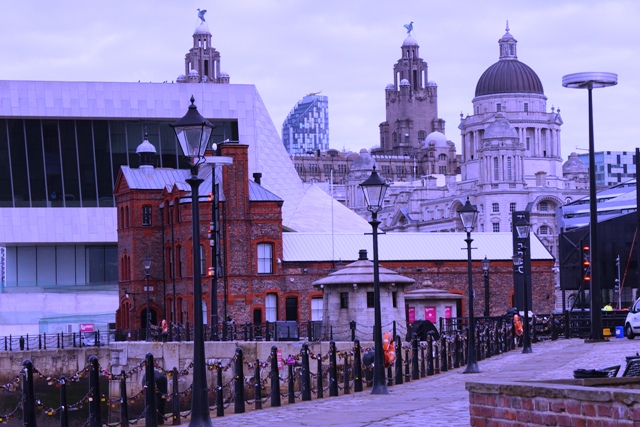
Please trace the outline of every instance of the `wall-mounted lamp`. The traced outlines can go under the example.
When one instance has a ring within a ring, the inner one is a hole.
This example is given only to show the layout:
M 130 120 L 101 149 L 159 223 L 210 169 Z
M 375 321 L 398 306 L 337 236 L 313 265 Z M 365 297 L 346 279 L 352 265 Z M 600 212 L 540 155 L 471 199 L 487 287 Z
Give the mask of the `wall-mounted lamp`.
M 358 287 L 357 283 L 354 283 L 353 286 L 354 292 L 358 292 Z
M 282 260 L 279 258 L 277 258 L 277 263 L 280 264 L 282 263 Z
M 307 274 L 308 273 L 308 269 L 307 268 L 303 268 L 303 274 Z

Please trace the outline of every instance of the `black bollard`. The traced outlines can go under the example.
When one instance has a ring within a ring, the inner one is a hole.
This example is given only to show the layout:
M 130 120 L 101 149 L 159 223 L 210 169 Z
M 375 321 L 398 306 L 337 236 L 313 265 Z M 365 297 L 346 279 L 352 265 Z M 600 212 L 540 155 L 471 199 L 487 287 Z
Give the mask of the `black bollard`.
M 324 386 L 323 381 L 324 374 L 322 364 L 322 359 L 321 354 L 318 354 L 317 357 L 317 394 L 316 392 L 317 398 L 323 398 L 323 391 L 324 393 L 323 384 Z
M 454 368 L 459 368 L 460 366 L 461 354 L 461 338 L 458 333 L 457 331 L 454 336 Z
M 243 360 L 243 351 L 241 348 L 237 348 L 235 352 L 235 375 L 234 398 L 234 413 L 245 413 L 244 385 Z
M 387 380 L 387 386 L 390 387 L 394 385 L 394 377 L 391 364 L 387 368 L 386 378 Z
M 419 379 L 419 371 L 418 348 L 418 337 L 416 333 L 413 333 L 412 336 L 412 371 L 411 376 L 412 374 L 412 380 L 416 380 Z
M 345 395 L 350 394 L 349 379 L 349 373 L 350 369 L 347 355 L 344 356 L 343 375 L 343 385 L 344 383 L 343 390 Z
M 259 359 L 256 359 L 256 364 L 254 378 L 254 383 L 255 394 L 254 392 L 255 400 L 255 410 L 262 410 L 262 402 L 261 389 L 262 387 L 260 369 L 260 363 Z
M 357 338 L 354 342 L 355 346 L 354 349 L 354 392 L 359 392 L 363 391 L 362 372 L 361 351 L 360 342 Z
M 396 334 L 395 341 L 397 348 L 395 366 L 395 384 L 403 384 L 404 382 L 402 370 L 403 357 L 402 356 L 402 348 L 401 337 Z
M 352 321 L 350 321 L 351 339 L 352 342 L 355 341 L 356 323 L 353 319 Z
M 47 347 L 47 344 L 46 333 L 43 333 L 43 339 L 44 343 L 43 347 L 46 351 Z
M 64 346 L 64 333 L 61 333 L 60 336 L 60 348 L 62 349 L 66 348 Z
M 218 362 L 217 367 L 217 376 L 216 399 L 216 416 L 220 417 L 224 416 L 224 408 L 223 385 L 223 375 L 222 366 L 221 362 Z
M 410 382 L 411 378 L 410 372 L 409 357 L 409 350 L 407 349 L 405 349 L 405 364 L 404 362 L 405 368 L 404 377 L 406 381 L 406 382 Z
M 302 401 L 307 401 L 311 400 L 311 379 L 310 374 L 309 351 L 308 344 L 304 343 L 301 350 L 302 367 L 301 380 L 301 387 Z
M 42 350 L 42 335 L 40 334 L 38 334 L 38 349 L 41 350 Z
M 66 385 L 66 379 L 63 375 L 59 380 L 60 392 L 60 427 L 68 427 L 68 410 L 67 406 Z M 120 424 L 124 427 L 128 427 L 128 424 Z
M 26 350 L 28 351 L 30 350 L 29 345 L 29 334 L 26 334 Z
M 102 427 L 102 419 L 100 402 L 101 398 L 99 386 L 99 375 L 100 377 L 99 365 L 97 356 L 93 355 L 89 357 L 89 361 L 92 366 L 89 377 L 89 387 L 91 396 L 89 400 L 89 427 Z
M 144 383 L 145 391 L 145 427 L 157 427 L 157 406 L 155 388 L 155 383 L 154 360 L 152 353 L 146 353 L 145 379 Z
M 434 375 L 434 367 L 433 346 L 433 337 L 432 335 L 428 335 L 427 340 L 427 376 L 431 376 Z
M 448 366 L 447 347 L 447 343 L 446 336 L 443 335 L 441 339 L 441 347 L 440 345 L 441 351 L 440 350 L 441 360 L 440 365 L 441 367 L 441 372 L 445 372 L 448 371 Z
M 277 347 L 272 345 L 271 350 L 271 407 L 277 407 L 281 406 L 280 383 L 280 375 L 278 367 L 277 352 Z
M 423 378 L 426 376 L 425 361 L 425 350 L 424 346 L 421 345 L 420 347 L 421 355 L 421 366 L 420 373 L 421 378 Z
M 293 364 L 288 364 L 288 403 L 291 404 L 295 403 L 294 384 L 294 373 Z
M 121 370 L 120 379 L 120 425 L 123 427 L 128 427 L 129 425 L 128 407 L 128 403 L 126 383 L 126 374 L 124 370 Z
M 393 320 L 392 325 L 392 336 L 395 337 L 398 335 L 397 332 L 397 324 L 395 320 Z
M 20 336 L 19 341 L 19 347 L 21 351 L 24 351 L 25 349 L 25 340 L 23 336 Z
M 330 341 L 330 356 L 329 379 L 329 396 L 338 396 L 338 391 L 337 368 L 337 353 L 335 341 Z
M 29 359 L 25 359 L 23 362 L 22 380 L 23 384 L 22 409 L 23 407 L 23 426 L 28 427 L 36 427 L 36 418 L 35 411 L 36 407 L 35 396 L 33 381 L 33 362 Z
M 180 416 L 181 418 L 180 409 L 180 403 L 178 391 L 178 371 L 176 366 L 172 370 L 172 425 L 180 425 Z

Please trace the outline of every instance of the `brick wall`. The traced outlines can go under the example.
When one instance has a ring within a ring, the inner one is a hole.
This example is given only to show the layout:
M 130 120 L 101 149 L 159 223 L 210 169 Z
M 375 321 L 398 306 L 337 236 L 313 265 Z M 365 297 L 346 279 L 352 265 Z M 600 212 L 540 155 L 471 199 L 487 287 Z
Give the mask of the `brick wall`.
M 504 426 L 571 426 L 628 427 L 640 425 L 640 387 L 640 378 L 614 378 L 600 381 L 600 387 L 584 386 L 582 380 L 566 380 L 562 384 L 537 382 L 517 383 L 467 383 L 466 388 L 469 392 L 470 426 L 477 427 Z

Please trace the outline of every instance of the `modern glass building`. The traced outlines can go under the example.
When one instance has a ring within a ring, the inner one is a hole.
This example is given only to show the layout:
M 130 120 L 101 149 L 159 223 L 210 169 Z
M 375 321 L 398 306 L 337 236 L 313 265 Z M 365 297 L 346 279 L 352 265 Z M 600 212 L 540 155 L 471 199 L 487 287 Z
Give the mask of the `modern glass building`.
M 282 127 L 282 139 L 287 152 L 291 155 L 310 153 L 323 152 L 329 150 L 329 128 L 328 105 L 328 97 L 315 94 L 309 94 L 299 101 L 289 114 L 285 120 Z
M 635 152 L 627 151 L 604 151 L 594 153 L 596 186 L 600 187 L 617 185 L 636 178 L 636 171 Z M 589 153 L 578 154 L 579 159 L 588 166 L 589 164 Z

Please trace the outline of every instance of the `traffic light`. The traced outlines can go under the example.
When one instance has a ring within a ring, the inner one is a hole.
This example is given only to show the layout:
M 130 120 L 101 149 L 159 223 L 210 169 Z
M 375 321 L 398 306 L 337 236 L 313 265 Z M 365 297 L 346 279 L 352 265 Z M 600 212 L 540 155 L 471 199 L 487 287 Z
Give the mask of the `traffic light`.
M 582 255 L 583 278 L 584 281 L 590 281 L 591 277 L 591 264 L 590 247 L 587 245 L 582 245 L 581 249 Z

